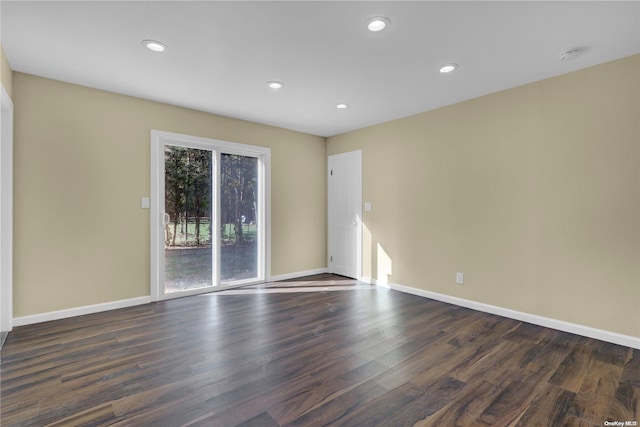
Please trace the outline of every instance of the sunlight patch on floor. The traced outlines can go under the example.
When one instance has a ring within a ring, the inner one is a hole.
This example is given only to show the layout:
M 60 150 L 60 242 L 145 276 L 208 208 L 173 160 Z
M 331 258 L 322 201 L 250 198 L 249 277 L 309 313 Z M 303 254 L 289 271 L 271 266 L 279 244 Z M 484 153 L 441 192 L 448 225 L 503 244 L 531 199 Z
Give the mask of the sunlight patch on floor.
M 275 287 L 253 288 L 240 288 L 224 290 L 200 295 L 201 296 L 232 295 L 262 294 L 271 293 L 293 293 L 316 292 L 330 292 L 337 291 L 360 290 L 373 290 L 377 288 L 373 285 L 363 284 L 357 284 L 355 285 L 309 286 L 295 286 Z

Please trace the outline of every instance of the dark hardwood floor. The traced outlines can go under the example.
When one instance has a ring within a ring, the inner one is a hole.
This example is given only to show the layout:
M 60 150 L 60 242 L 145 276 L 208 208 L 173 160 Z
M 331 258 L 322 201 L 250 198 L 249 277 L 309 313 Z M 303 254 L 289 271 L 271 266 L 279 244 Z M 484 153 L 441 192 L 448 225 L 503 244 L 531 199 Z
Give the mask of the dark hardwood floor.
M 336 276 L 326 275 L 180 299 L 17 328 L 9 334 L 1 353 L 1 426 L 94 426 L 98 425 L 157 426 L 324 426 L 604 426 L 606 421 L 640 421 L 640 351 L 393 291 L 380 289 Z

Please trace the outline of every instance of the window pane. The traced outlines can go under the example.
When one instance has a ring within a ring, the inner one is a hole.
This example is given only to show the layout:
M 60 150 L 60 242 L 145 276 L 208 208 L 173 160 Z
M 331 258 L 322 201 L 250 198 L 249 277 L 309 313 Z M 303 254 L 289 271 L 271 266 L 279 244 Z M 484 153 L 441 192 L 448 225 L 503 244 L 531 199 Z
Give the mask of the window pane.
M 165 226 L 165 293 L 170 293 L 213 286 L 212 273 L 212 223 L 212 184 L 212 151 L 167 145 L 165 151 L 165 212 L 168 216 L 168 222 Z
M 221 200 L 221 237 L 220 241 L 221 247 L 221 282 L 229 282 L 254 278 L 258 278 L 258 223 L 259 217 L 258 196 L 258 158 L 229 154 L 221 154 L 221 160 L 220 164 L 221 178 L 220 196 Z

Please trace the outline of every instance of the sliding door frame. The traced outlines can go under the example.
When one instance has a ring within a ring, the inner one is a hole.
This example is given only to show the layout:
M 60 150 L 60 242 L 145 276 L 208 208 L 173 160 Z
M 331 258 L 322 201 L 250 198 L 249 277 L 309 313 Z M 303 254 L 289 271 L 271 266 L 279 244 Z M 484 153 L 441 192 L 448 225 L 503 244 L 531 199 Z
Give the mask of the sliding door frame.
M 152 301 L 156 301 L 195 294 L 199 294 L 269 281 L 271 277 L 270 266 L 271 262 L 270 243 L 271 239 L 270 190 L 271 183 L 270 170 L 270 148 L 156 130 L 151 130 L 151 172 L 150 181 L 151 185 L 150 202 L 150 295 Z M 164 240 L 161 236 L 164 210 L 164 149 L 166 145 L 178 146 L 213 151 L 213 180 L 212 220 L 216 222 L 212 235 L 212 244 L 215 258 L 213 274 L 214 286 L 195 290 L 165 294 L 164 289 Z M 224 284 L 221 282 L 220 267 L 220 213 L 221 199 L 219 194 L 220 188 L 220 154 L 234 154 L 257 158 L 259 171 L 258 204 L 263 207 L 258 214 L 258 277 L 254 279 L 239 280 Z

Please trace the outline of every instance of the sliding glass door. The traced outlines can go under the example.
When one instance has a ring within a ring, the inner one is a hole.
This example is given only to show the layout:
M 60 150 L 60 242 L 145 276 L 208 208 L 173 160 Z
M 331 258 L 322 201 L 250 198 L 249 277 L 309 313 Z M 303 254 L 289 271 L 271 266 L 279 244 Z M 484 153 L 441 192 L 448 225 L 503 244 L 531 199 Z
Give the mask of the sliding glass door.
M 263 282 L 267 276 L 266 271 L 268 224 L 268 181 L 269 149 L 258 147 L 156 131 L 152 131 L 152 222 L 151 296 L 155 300 L 190 294 L 199 293 L 246 284 Z

